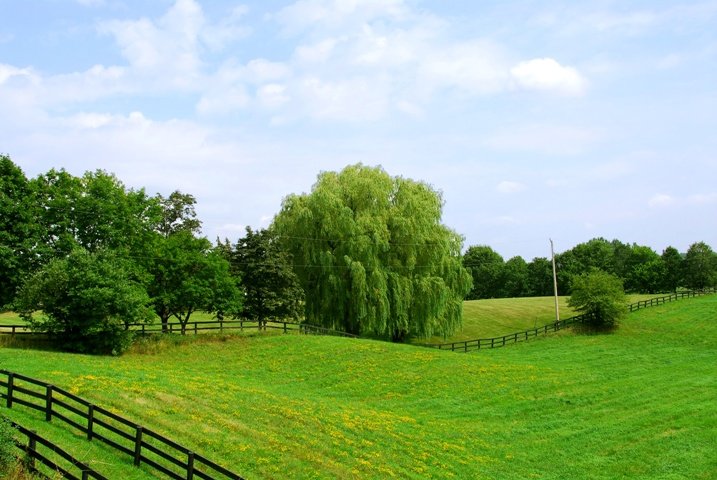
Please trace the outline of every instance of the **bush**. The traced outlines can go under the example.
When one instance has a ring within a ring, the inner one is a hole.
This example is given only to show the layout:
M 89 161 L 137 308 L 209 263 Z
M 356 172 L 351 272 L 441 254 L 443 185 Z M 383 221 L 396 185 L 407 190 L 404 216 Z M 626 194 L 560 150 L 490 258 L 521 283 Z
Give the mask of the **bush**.
M 573 278 L 572 291 L 567 305 L 588 316 L 587 324 L 596 328 L 614 328 L 625 314 L 627 300 L 621 280 L 615 276 L 600 270 L 594 270 L 588 273 Z
M 17 307 L 22 317 L 29 321 L 33 330 L 49 334 L 51 338 L 57 341 L 59 348 L 84 353 L 120 354 L 127 349 L 131 341 L 131 333 L 124 330 L 128 323 L 146 321 L 152 318 L 153 312 L 149 306 L 150 300 L 145 289 L 137 279 L 130 264 L 108 252 L 90 253 L 79 248 L 66 257 L 52 260 L 25 282 L 17 297 Z M 44 313 L 40 318 L 34 318 L 34 312 L 40 310 Z

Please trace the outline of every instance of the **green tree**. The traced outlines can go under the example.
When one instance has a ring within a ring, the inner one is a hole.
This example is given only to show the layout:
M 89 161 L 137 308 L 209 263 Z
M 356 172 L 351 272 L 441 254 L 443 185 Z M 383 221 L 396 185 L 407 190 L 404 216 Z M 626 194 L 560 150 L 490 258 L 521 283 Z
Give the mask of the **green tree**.
M 79 246 L 91 252 L 107 249 L 120 250 L 138 255 L 143 251 L 144 245 L 151 237 L 155 224 L 159 222 L 160 209 L 156 199 L 149 198 L 144 191 L 127 189 L 115 176 L 101 170 L 86 173 L 81 177 L 75 177 L 63 170 L 52 170 L 32 180 L 31 184 L 40 214 L 37 219 L 43 236 L 38 254 L 45 262 L 51 258 L 62 257 Z
M 213 313 L 237 315 L 241 308 L 242 297 L 238 285 L 238 280 L 230 274 L 229 262 L 223 258 L 219 252 L 212 249 L 210 242 L 204 238 L 195 238 L 189 231 L 178 231 L 166 237 L 157 236 L 145 259 L 145 268 L 152 278 L 147 284 L 147 290 L 151 298 L 155 312 L 161 320 L 163 331 L 167 332 L 169 319 L 173 316 L 180 321 L 183 334 L 192 314 L 198 310 Z
M 159 194 L 155 198 L 159 205 L 160 211 L 159 220 L 155 230 L 165 237 L 180 231 L 186 231 L 198 236 L 201 230 L 201 222 L 198 218 L 195 209 L 196 201 L 195 197 L 190 194 L 184 194 L 179 191 L 174 191 L 166 198 Z
M 380 167 L 373 168 L 358 164 L 337 172 L 322 172 L 309 194 L 287 196 L 272 226 L 292 255 L 295 271 L 306 294 L 305 317 L 308 322 L 359 334 L 386 336 L 397 342 L 409 336 L 428 337 L 435 334 L 448 335 L 461 325 L 463 299 L 470 289 L 470 275 L 461 265 L 462 237 L 440 223 L 443 204 L 441 195 L 427 184 L 389 175 Z
M 150 301 L 140 279 L 135 277 L 136 271 L 131 264 L 106 251 L 91 253 L 83 249 L 74 249 L 67 257 L 54 259 L 25 281 L 18 295 L 17 308 L 35 331 L 47 333 L 57 340 L 60 347 L 71 351 L 93 353 L 121 353 L 129 344 L 131 337 L 126 328 L 128 323 L 147 321 L 151 319 L 152 312 L 149 306 Z M 42 310 L 39 319 L 33 312 Z
M 255 232 L 247 226 L 245 236 L 237 242 L 235 250 L 230 253 L 232 268 L 240 278 L 245 293 L 242 316 L 258 321 L 286 319 L 299 320 L 304 296 L 297 277 L 292 269 L 288 254 L 281 246 L 271 231 L 264 229 Z
M 687 287 L 694 289 L 700 289 L 717 286 L 717 256 L 710 246 L 704 242 L 696 242 L 689 247 L 684 260 L 684 277 Z
M 550 260 L 544 257 L 535 257 L 528 265 L 528 295 L 533 296 L 551 296 L 554 292 L 552 269 L 552 264 Z
M 490 298 L 496 298 L 502 296 L 504 281 L 503 275 L 504 263 L 503 257 L 488 246 L 482 245 L 469 247 L 463 256 L 462 262 L 464 267 L 468 270 L 472 278 L 473 286 L 467 297 L 470 300 Z
M 630 292 L 643 293 L 658 293 L 661 289 L 662 284 L 666 273 L 664 265 L 660 256 L 650 247 L 634 244 L 629 247 L 629 254 L 625 260 L 622 278 L 624 279 L 626 290 Z
M 20 168 L 14 164 L 8 156 L 0 155 L 0 309 L 7 308 L 14 298 L 17 289 L 27 275 L 36 267 L 35 262 L 36 245 L 40 242 L 40 233 L 36 219 L 37 211 L 28 179 Z
M 610 328 L 615 327 L 626 311 L 627 298 L 624 292 L 622 281 L 616 276 L 597 269 L 593 270 L 573 278 L 572 289 L 568 304 L 572 308 L 582 313 L 590 316 L 589 325 L 599 328 Z
M 663 278 L 663 289 L 674 292 L 683 284 L 683 258 L 677 249 L 669 245 L 663 252 L 661 256 L 665 271 Z
M 503 280 L 502 297 L 508 298 L 525 297 L 528 293 L 528 265 L 523 258 L 519 256 L 515 256 L 506 261 L 503 270 Z

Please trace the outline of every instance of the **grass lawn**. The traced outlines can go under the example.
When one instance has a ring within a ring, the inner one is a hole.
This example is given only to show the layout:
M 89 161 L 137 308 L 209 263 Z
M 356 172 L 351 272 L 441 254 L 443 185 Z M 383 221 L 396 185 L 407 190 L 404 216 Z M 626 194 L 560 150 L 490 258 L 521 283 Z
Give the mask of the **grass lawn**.
M 48 381 L 117 411 L 235 469 L 246 478 L 470 478 L 717 479 L 717 415 L 717 321 L 717 295 L 666 304 L 630 314 L 614 334 L 549 336 L 497 350 L 463 354 L 364 340 L 290 335 L 227 337 L 218 342 L 205 335 L 185 339 L 178 345 L 157 344 L 146 353 L 131 353 L 119 358 L 89 356 L 0 348 L 0 367 Z M 3 414 L 43 428 L 41 415 L 21 407 L 11 410 L 0 407 Z

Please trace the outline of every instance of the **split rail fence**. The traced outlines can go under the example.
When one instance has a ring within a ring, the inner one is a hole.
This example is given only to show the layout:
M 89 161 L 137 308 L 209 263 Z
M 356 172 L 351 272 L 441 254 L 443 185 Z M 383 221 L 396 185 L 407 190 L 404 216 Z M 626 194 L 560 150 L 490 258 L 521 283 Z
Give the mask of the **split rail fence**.
M 503 347 L 509 344 L 525 341 L 538 336 L 558 331 L 576 324 L 583 323 L 590 316 L 583 314 L 558 321 L 539 327 L 498 337 L 439 344 L 423 344 L 425 347 L 462 352 Z M 637 302 L 627 305 L 629 312 L 660 305 L 680 299 L 695 297 L 716 293 L 715 288 L 701 290 L 680 292 Z
M 201 332 L 216 331 L 222 333 L 226 331 L 248 331 L 252 330 L 279 331 L 285 334 L 290 333 L 295 333 L 309 335 L 318 335 L 337 336 L 351 338 L 358 338 L 357 335 L 313 325 L 300 323 L 276 321 L 229 320 L 223 321 L 214 320 L 210 321 L 202 321 L 188 322 L 184 324 L 177 322 L 166 323 L 163 327 L 162 323 L 133 323 L 126 325 L 127 329 L 143 334 L 156 333 L 182 333 L 197 334 Z M 39 335 L 32 331 L 28 325 L 0 325 L 0 334 L 13 335 Z
M 84 433 L 88 440 L 98 440 L 112 448 L 130 456 L 135 466 L 143 464 L 173 479 L 182 480 L 202 479 L 207 480 L 220 479 L 243 480 L 241 476 L 223 467 L 203 456 L 151 430 L 106 409 L 91 403 L 65 390 L 47 383 L 16 373 L 0 369 L 0 375 L 5 376 L 5 380 L 0 379 L 0 399 L 5 399 L 7 409 L 16 404 L 44 413 L 46 422 L 54 418 L 62 421 Z
M 57 445 L 34 432 L 10 420 L 10 425 L 26 438 L 26 442 L 15 440 L 15 445 L 25 453 L 25 467 L 34 475 L 43 478 L 53 478 L 46 475 L 37 467 L 37 461 L 48 468 L 53 474 L 60 473 L 63 478 L 71 480 L 108 480 L 107 478 L 91 468 L 88 464 L 78 460 Z M 58 463 L 63 460 L 62 464 Z

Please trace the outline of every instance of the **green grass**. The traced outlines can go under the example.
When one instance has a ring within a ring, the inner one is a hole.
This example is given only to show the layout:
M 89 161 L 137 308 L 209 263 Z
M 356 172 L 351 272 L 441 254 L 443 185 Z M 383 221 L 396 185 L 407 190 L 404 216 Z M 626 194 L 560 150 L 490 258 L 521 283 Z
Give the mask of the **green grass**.
M 717 477 L 717 416 L 713 413 L 717 400 L 717 324 L 714 320 L 717 295 L 676 302 L 630 314 L 614 334 L 549 336 L 501 349 L 463 354 L 364 340 L 291 335 L 227 337 L 215 342 L 208 336 L 194 337 L 172 345 L 159 344 L 119 358 L 75 355 L 0 348 L 0 366 L 49 381 L 131 418 L 226 464 L 248 478 L 474 478 L 711 479 Z M 43 424 L 35 412 L 2 409 L 2 413 Z
M 528 298 L 492 299 L 465 301 L 463 305 L 463 327 L 453 335 L 444 339 L 439 335 L 426 340 L 417 338 L 413 343 L 440 343 L 457 342 L 482 338 L 489 338 L 501 336 L 542 326 L 555 321 L 555 306 L 554 297 L 532 297 Z M 575 315 L 575 311 L 567 306 L 568 297 L 559 297 L 559 306 L 560 318 L 564 319 Z M 657 295 L 629 295 L 629 303 L 654 297 Z

